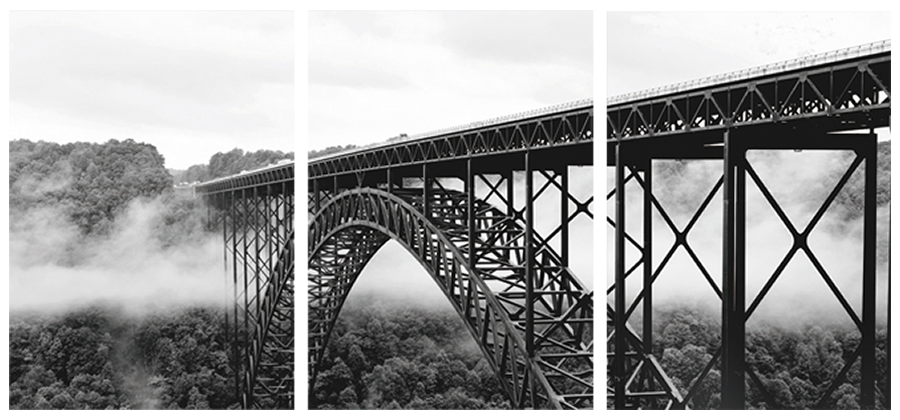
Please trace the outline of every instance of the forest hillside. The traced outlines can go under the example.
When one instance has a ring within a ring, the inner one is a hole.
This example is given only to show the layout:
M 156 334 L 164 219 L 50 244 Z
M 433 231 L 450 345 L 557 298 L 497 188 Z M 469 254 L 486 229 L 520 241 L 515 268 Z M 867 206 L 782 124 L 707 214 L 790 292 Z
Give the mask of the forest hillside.
M 156 408 L 168 409 L 237 408 L 233 374 L 224 336 L 222 305 L 221 245 L 219 236 L 207 230 L 207 210 L 202 201 L 172 187 L 176 182 L 155 146 L 133 140 L 62 144 L 21 139 L 10 142 L 10 409 L 117 409 Z M 198 171 L 204 179 L 234 174 L 292 158 L 293 153 L 265 151 L 249 152 L 238 149 L 216 154 Z

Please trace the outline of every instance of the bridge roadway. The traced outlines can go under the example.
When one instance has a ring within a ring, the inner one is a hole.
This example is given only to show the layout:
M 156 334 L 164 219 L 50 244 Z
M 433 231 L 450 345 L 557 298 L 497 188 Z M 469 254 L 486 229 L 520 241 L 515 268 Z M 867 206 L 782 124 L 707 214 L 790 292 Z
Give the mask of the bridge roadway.
M 764 136 L 771 132 L 806 131 L 826 132 L 886 127 L 890 124 L 890 40 L 878 42 L 673 85 L 609 98 L 607 102 L 607 166 L 615 166 L 616 146 L 621 143 L 635 143 L 634 149 L 652 149 L 654 157 L 722 157 L 723 132 L 736 130 Z
M 361 270 L 386 241 L 395 240 L 414 256 L 459 313 L 515 408 L 589 408 L 593 406 L 593 295 L 569 268 L 569 225 L 574 219 L 591 218 L 592 197 L 584 198 L 569 189 L 569 167 L 593 165 L 593 103 L 588 100 L 468 125 L 311 160 L 308 165 L 309 233 L 309 370 L 311 399 L 317 374 L 332 328 L 344 301 Z M 558 221 L 552 229 L 540 231 L 533 223 L 536 218 Z M 554 197 L 551 205 L 535 206 L 537 198 Z
M 890 407 L 889 389 L 876 390 L 875 382 L 875 191 L 876 145 L 873 129 L 890 125 L 890 44 L 889 40 L 607 99 L 607 166 L 615 168 L 615 187 L 606 197 L 615 200 L 614 213 L 607 218 L 615 234 L 615 276 L 607 290 L 608 360 L 608 398 L 613 408 L 689 408 L 702 381 L 717 364 L 722 371 L 721 408 L 744 409 L 747 379 L 765 398 L 770 407 L 780 407 L 745 358 L 745 323 L 796 254 L 806 254 L 860 332 L 861 342 L 820 398 L 818 407 L 829 407 L 833 391 L 846 380 L 847 371 L 860 360 L 860 407 L 873 408 L 879 390 L 883 406 Z M 708 283 L 722 300 L 722 344 L 683 396 L 653 356 L 653 283 L 679 246 L 689 253 Z M 796 225 L 786 215 L 745 156 L 748 150 L 850 150 L 857 158 L 805 228 Z M 807 241 L 808 235 L 855 170 L 864 167 L 865 181 L 863 243 L 861 316 L 857 314 L 815 256 Z M 745 305 L 746 225 L 745 198 L 748 178 L 761 192 L 793 237 L 793 246 L 749 306 Z M 723 162 L 723 174 L 685 227 L 675 226 L 652 190 L 652 161 L 661 159 L 717 159 Z M 722 275 L 717 281 L 693 253 L 688 233 L 721 188 L 724 205 Z M 652 264 L 654 209 L 663 219 L 676 238 L 667 254 L 656 266 Z M 626 232 L 625 193 L 628 185 L 641 191 L 641 236 L 635 237 Z M 627 320 L 643 302 L 640 329 L 634 330 Z M 633 265 L 626 266 L 626 246 L 636 249 L 641 258 Z M 633 300 L 626 301 L 626 278 L 639 277 L 627 283 L 639 291 Z M 850 130 L 861 130 L 869 134 L 846 134 Z

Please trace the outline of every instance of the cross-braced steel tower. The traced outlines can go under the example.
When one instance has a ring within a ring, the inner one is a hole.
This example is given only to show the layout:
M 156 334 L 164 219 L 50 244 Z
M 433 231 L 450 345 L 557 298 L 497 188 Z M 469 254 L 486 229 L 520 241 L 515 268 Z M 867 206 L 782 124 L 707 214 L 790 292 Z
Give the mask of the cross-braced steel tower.
M 200 184 L 195 187 L 195 193 L 203 197 L 208 204 L 210 225 L 221 231 L 224 248 L 224 265 L 229 285 L 228 307 L 225 318 L 226 335 L 231 345 L 237 397 L 243 408 L 264 408 L 289 409 L 294 407 L 294 176 L 294 164 L 292 162 Z
M 690 408 L 697 389 L 715 365 L 721 369 L 721 409 L 744 409 L 747 382 L 757 389 L 773 408 L 779 406 L 745 355 L 745 325 L 781 277 L 789 262 L 806 257 L 859 332 L 860 342 L 818 398 L 818 407 L 830 406 L 833 392 L 848 379 L 848 372 L 859 361 L 859 406 L 874 409 L 876 394 L 889 395 L 889 390 L 875 389 L 876 277 L 876 201 L 876 141 L 873 129 L 890 125 L 890 40 L 673 86 L 609 99 L 607 114 L 607 165 L 615 168 L 615 186 L 606 198 L 615 200 L 613 214 L 608 220 L 614 231 L 614 279 L 607 289 L 608 361 L 608 398 L 613 408 Z M 684 392 L 675 386 L 654 355 L 653 318 L 654 283 L 679 248 L 687 252 L 702 277 L 720 300 L 722 318 L 721 345 Z M 791 219 L 748 157 L 748 150 L 812 150 L 847 151 L 854 156 L 838 182 L 807 223 Z M 850 302 L 816 254 L 810 236 L 853 173 L 863 172 L 864 182 L 861 276 L 853 282 L 861 291 L 861 302 Z M 677 225 L 652 190 L 654 160 L 720 160 L 723 170 L 698 206 L 688 224 Z M 747 235 L 747 191 L 751 188 L 759 192 L 791 236 L 791 245 L 757 295 L 747 296 Z M 711 272 L 693 249 L 690 234 L 702 214 L 714 205 L 722 206 L 722 273 Z M 626 192 L 628 188 L 640 188 L 640 237 L 631 236 L 626 229 Z M 654 209 L 675 239 L 662 259 L 653 259 Z M 635 330 L 628 322 L 640 304 L 641 324 Z M 627 261 L 628 248 L 636 250 L 637 260 Z M 639 290 L 629 302 L 625 288 Z M 869 133 L 849 134 L 845 131 L 861 129 Z

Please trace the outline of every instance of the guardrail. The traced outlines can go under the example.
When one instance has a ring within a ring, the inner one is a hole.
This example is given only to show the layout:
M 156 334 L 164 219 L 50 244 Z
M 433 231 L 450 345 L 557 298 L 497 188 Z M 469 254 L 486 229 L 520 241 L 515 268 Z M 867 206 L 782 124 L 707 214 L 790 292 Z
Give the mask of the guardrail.
M 891 40 L 885 40 L 871 43 L 818 54 L 727 73 L 640 91 L 632 93 L 614 96 L 607 98 L 607 105 L 615 105 L 653 97 L 673 94 L 712 86 L 725 83 L 765 76 L 788 71 L 832 63 L 891 51 Z
M 324 160 L 347 155 L 362 153 L 381 148 L 415 143 L 419 141 L 443 136 L 454 133 L 463 132 L 505 123 L 568 111 L 593 105 L 593 98 L 574 101 L 522 112 L 485 120 L 478 121 L 413 135 L 402 141 L 386 141 L 317 157 L 309 160 L 310 164 Z

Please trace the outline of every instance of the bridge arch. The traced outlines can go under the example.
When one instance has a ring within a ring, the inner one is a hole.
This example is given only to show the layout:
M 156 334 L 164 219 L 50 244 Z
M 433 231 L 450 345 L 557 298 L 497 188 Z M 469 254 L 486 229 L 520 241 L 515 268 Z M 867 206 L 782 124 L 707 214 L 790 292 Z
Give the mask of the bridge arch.
M 433 192 L 427 217 L 421 189 L 395 189 L 390 192 L 372 188 L 355 188 L 334 196 L 320 208 L 309 224 L 308 250 L 309 264 L 309 363 L 310 393 L 314 386 L 319 364 L 341 307 L 360 273 L 376 252 L 389 240 L 396 240 L 412 255 L 433 279 L 462 319 L 478 344 L 514 407 L 557 408 L 589 408 L 593 402 L 592 291 L 587 291 L 549 246 L 539 246 L 535 253 L 533 272 L 536 293 L 533 318 L 534 343 L 527 345 L 524 333 L 526 320 L 525 305 L 524 228 L 514 219 L 484 201 L 467 202 L 467 194 L 448 190 Z M 470 238 L 469 219 L 477 225 L 477 238 Z M 468 208 L 473 208 L 474 218 L 467 214 Z

